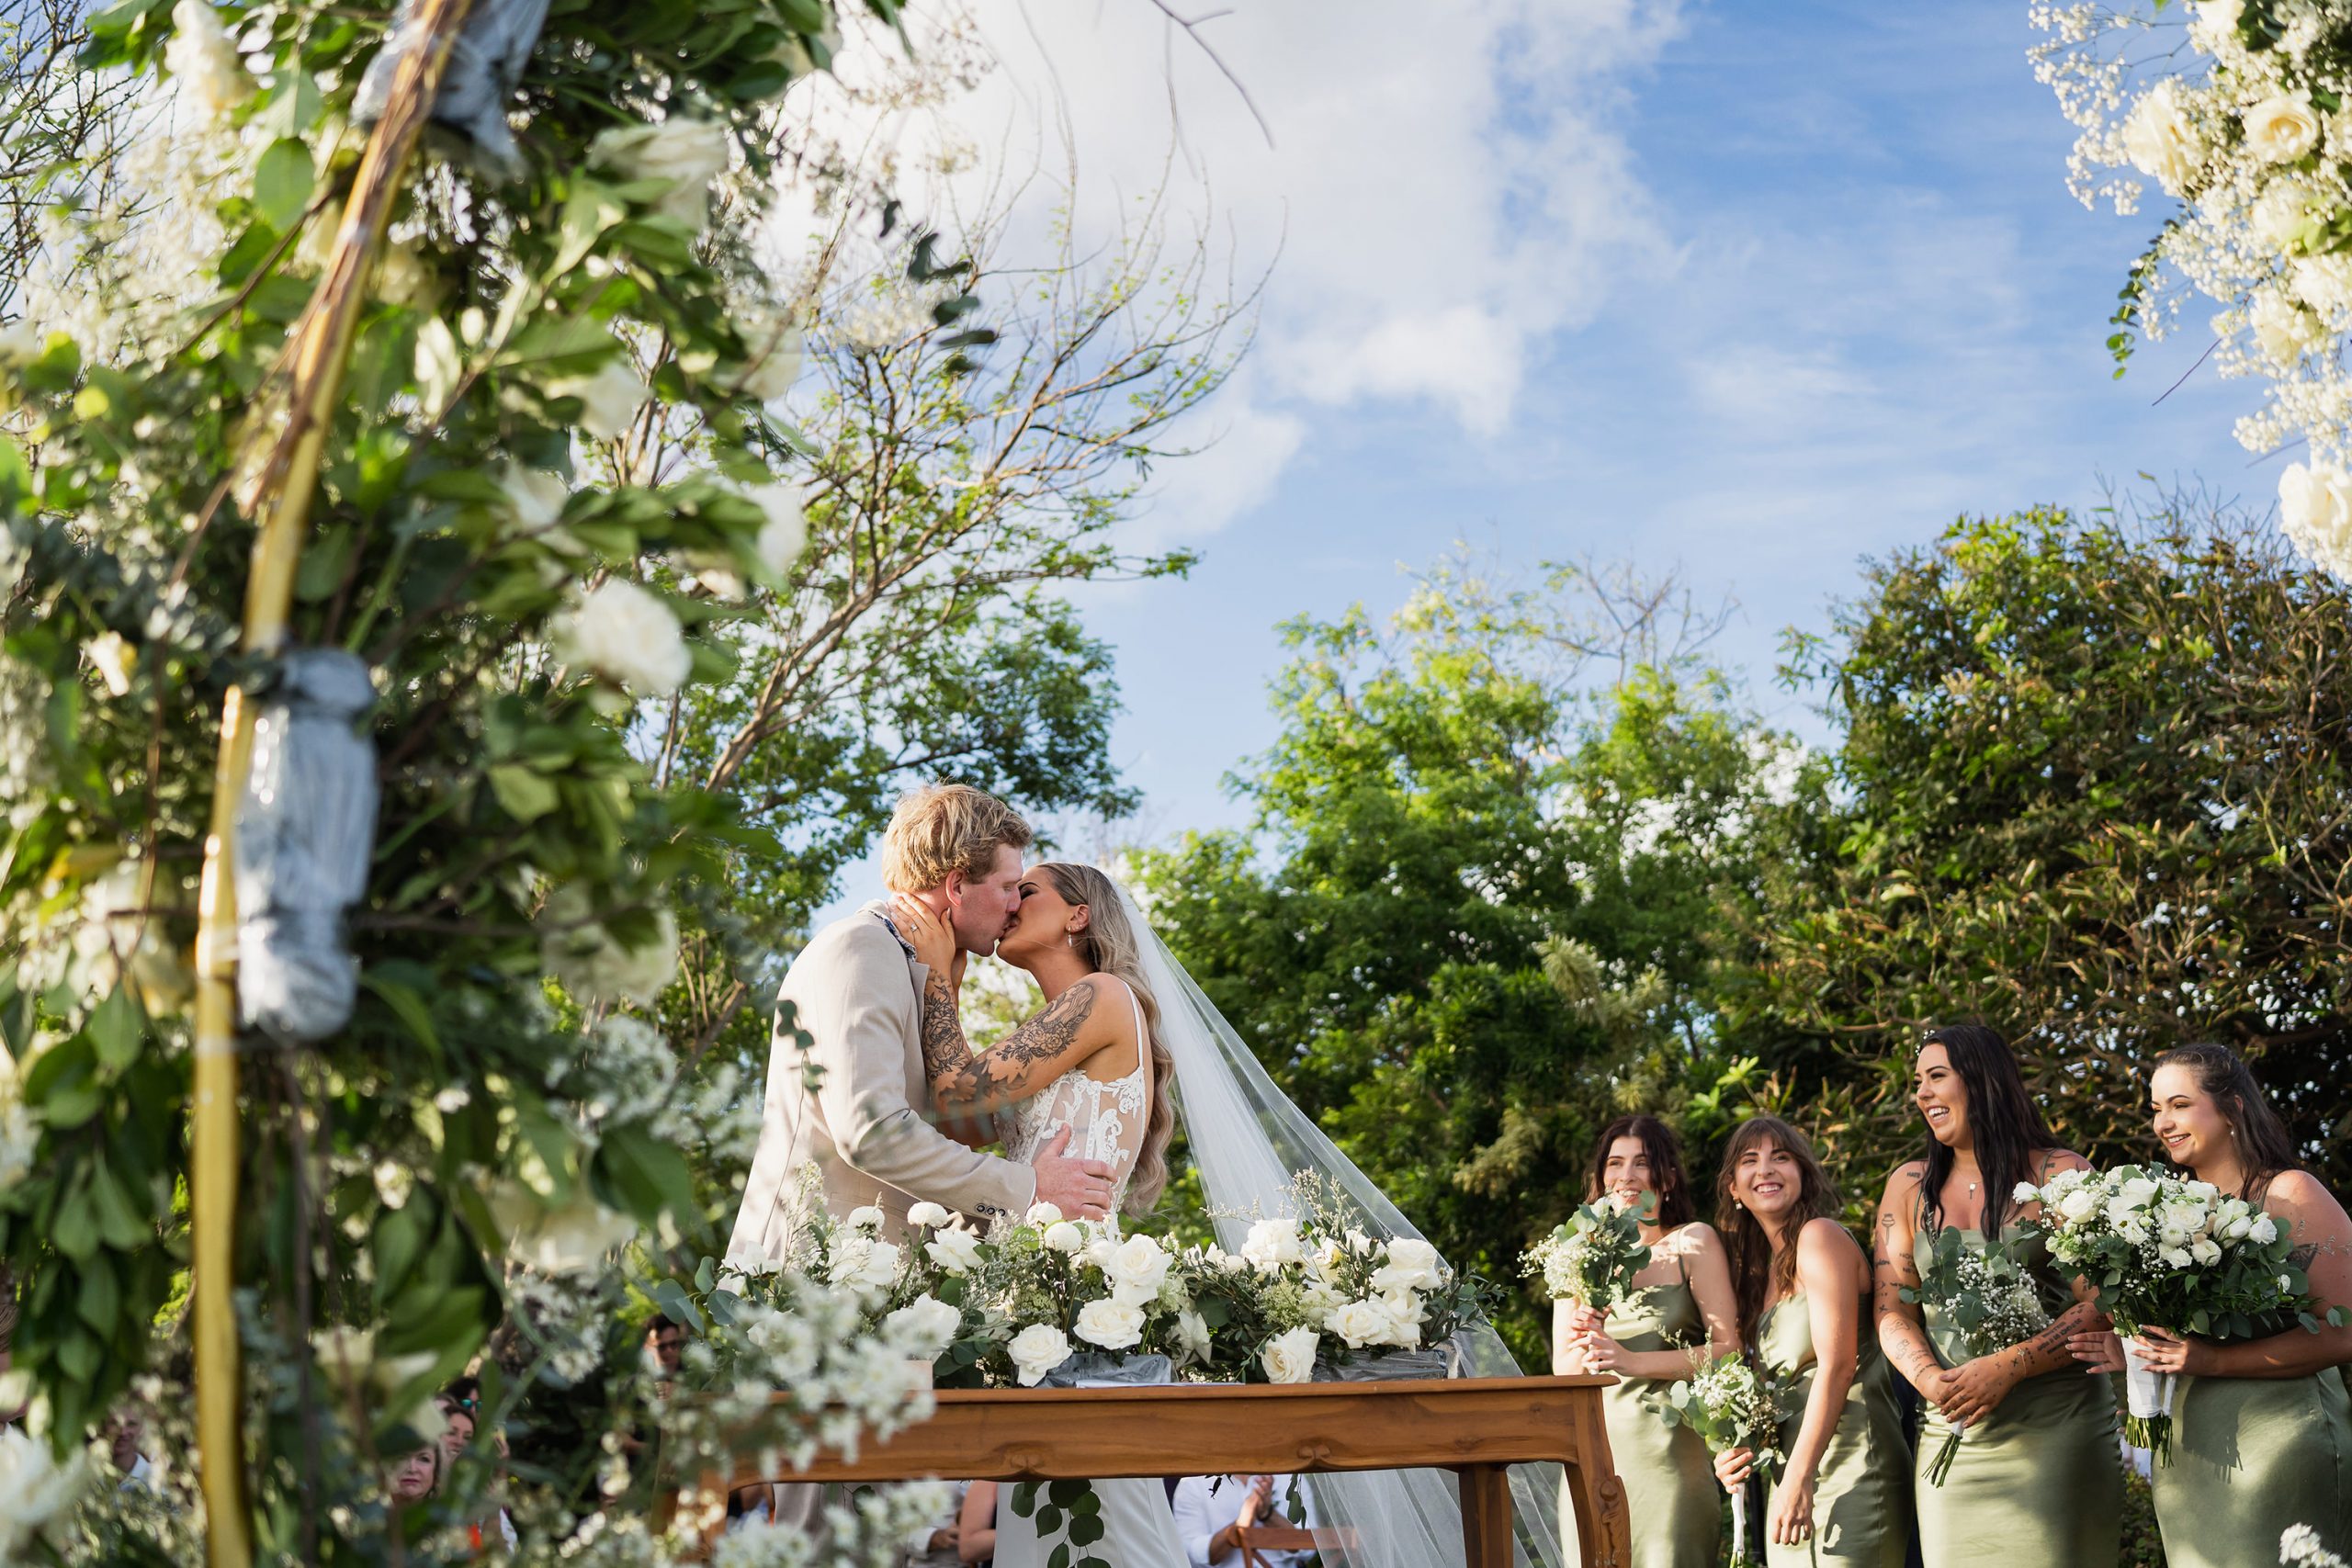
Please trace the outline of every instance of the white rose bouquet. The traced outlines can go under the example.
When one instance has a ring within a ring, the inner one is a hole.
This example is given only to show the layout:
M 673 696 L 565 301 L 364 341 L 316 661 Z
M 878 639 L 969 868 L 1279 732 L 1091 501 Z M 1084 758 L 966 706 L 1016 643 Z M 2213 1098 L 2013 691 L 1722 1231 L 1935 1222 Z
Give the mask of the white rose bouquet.
M 2043 1205 L 2040 1223 L 2027 1231 L 2045 1240 L 2053 1260 L 2086 1280 L 2126 1343 L 2128 1411 L 2125 1430 L 2131 1441 L 2168 1458 L 2177 1374 L 2153 1372 L 2141 1365 L 2131 1337 L 2150 1326 L 2220 1339 L 2250 1338 L 2279 1331 L 2292 1322 L 2314 1333 L 2320 1326 L 2307 1277 L 2288 1237 L 2270 1216 L 2243 1199 L 2224 1195 L 2213 1185 L 2163 1169 L 2124 1165 L 2103 1172 L 2067 1170 L 2039 1188 L 2021 1183 L 2017 1197 Z
M 1188 1275 L 1166 1242 L 1149 1235 L 1121 1236 L 1103 1227 L 1065 1220 L 1049 1205 L 1040 1204 L 1020 1223 L 999 1226 L 979 1248 L 960 1296 L 987 1327 L 969 1340 L 978 1352 L 975 1361 L 992 1381 L 1035 1386 L 1072 1355 L 1097 1352 L 1114 1355 L 1168 1354 L 1174 1364 L 1204 1361 L 1211 1337 L 1187 1290 Z
M 1971 1357 L 1989 1354 L 2033 1337 L 2052 1321 L 2041 1288 L 2023 1260 L 2030 1239 L 2022 1230 L 1980 1250 L 1967 1247 L 1957 1228 L 1946 1227 L 1935 1234 L 1918 1287 L 1904 1287 L 1900 1293 L 1905 1303 L 1933 1304 L 1959 1331 Z M 1931 1485 L 1943 1485 L 1967 1426 L 1957 1422 L 1928 1470 Z
M 980 1284 L 995 1251 L 992 1244 L 941 1204 L 919 1201 L 909 1210 L 910 1236 L 901 1249 L 902 1262 L 885 1307 L 885 1320 L 922 1326 L 926 1332 L 916 1341 L 933 1362 L 936 1387 L 983 1387 L 988 1364 L 1004 1360 L 1015 1325 L 993 1305 Z
M 1672 1384 L 1657 1409 L 1668 1426 L 1685 1426 L 1695 1431 L 1714 1455 L 1743 1447 L 1755 1454 L 1755 1472 L 1769 1480 L 1786 1458 L 1778 1446 L 1783 1393 L 1775 1378 L 1739 1353 L 1707 1363 L 1700 1351 L 1692 1378 Z M 1747 1568 L 1758 1561 L 1748 1552 L 1747 1543 L 1747 1510 L 1744 1495 L 1733 1498 L 1733 1544 L 1729 1568 Z
M 1551 1300 L 1571 1300 L 1604 1314 L 1630 1293 L 1634 1278 L 1651 1261 L 1651 1249 L 1641 1242 L 1638 1213 L 1611 1194 L 1577 1208 L 1570 1219 L 1521 1255 L 1522 1272 L 1542 1278 Z

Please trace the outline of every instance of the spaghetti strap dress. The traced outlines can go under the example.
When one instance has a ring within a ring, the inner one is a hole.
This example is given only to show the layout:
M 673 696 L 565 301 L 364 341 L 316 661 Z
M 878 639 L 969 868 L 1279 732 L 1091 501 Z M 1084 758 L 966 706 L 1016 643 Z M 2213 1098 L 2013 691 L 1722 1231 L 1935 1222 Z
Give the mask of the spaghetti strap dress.
M 1718 1562 L 1724 1496 L 1703 1441 L 1687 1425 L 1668 1426 L 1658 1410 L 1657 1397 L 1675 1379 L 1623 1378 L 1602 1393 L 1604 1417 L 1613 1463 L 1625 1492 L 1633 1540 L 1629 1568 L 1714 1568 Z M 1702 1314 L 1690 1288 L 1686 1267 L 1679 1258 L 1677 1280 L 1637 1289 L 1609 1314 L 1605 1331 L 1629 1351 L 1641 1352 L 1690 1348 L 1702 1359 L 1707 1337 Z M 1563 1550 L 1573 1552 L 1577 1538 L 1565 1489 L 1563 1490 Z M 1567 1312 L 1574 1304 L 1563 1302 L 1555 1310 Z
M 1901 1568 L 1905 1560 L 1912 1505 L 1909 1461 L 1890 1368 L 1870 1329 L 1869 1303 L 1861 1303 L 1857 1370 L 1815 1477 L 1813 1542 L 1785 1546 L 1770 1542 L 1769 1524 L 1763 1535 L 1766 1568 L 1810 1568 L 1818 1562 L 1863 1568 Z M 1756 1325 L 1756 1346 L 1758 1361 L 1781 1379 L 1786 1390 L 1778 1445 L 1784 1455 L 1793 1450 L 1818 1369 L 1805 1295 L 1801 1292 L 1767 1307 Z M 1766 1518 L 1775 1510 L 1782 1477 L 1776 1476 Z
M 1915 1464 L 1914 1492 L 1924 1568 L 2114 1568 L 2119 1560 L 2123 1483 L 2112 1380 L 2071 1365 L 2022 1381 L 1988 1416 L 1965 1429 L 1943 1485 L 1930 1483 L 1927 1472 L 1952 1428 L 1932 1404 L 1926 1407 Z M 1972 1359 L 1964 1334 L 1932 1302 L 1925 1307 L 1927 1334 L 1939 1364 L 1950 1369 Z M 1914 1255 L 1923 1274 L 1929 1266 L 1929 1237 L 1923 1224 L 1915 1234 Z M 1980 1230 L 1961 1228 L 1963 1244 L 1980 1253 L 1985 1247 Z

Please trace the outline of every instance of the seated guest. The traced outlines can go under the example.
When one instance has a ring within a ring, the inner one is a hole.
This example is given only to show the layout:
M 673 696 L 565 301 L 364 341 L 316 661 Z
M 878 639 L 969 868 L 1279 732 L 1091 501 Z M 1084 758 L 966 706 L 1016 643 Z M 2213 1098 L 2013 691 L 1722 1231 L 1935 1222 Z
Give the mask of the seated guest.
M 958 1551 L 961 1510 L 970 1482 L 951 1483 L 951 1493 L 938 1518 L 925 1524 L 913 1532 L 905 1544 L 901 1560 L 902 1568 L 958 1568 L 962 1561 Z
M 140 1447 L 144 1434 L 143 1418 L 134 1410 L 125 1409 L 109 1416 L 103 1429 L 108 1443 L 110 1463 L 122 1476 L 119 1488 L 153 1488 L 153 1466 Z
M 478 1380 L 469 1376 L 456 1380 L 435 1397 L 445 1421 L 441 1443 L 444 1474 L 453 1469 L 465 1450 L 471 1445 L 479 1427 L 480 1392 Z M 518 1536 L 504 1508 L 496 1508 L 496 1534 L 510 1551 L 518 1544 Z M 481 1522 L 469 1527 L 472 1544 L 478 1553 L 490 1544 L 491 1532 Z M 497 1438 L 496 1446 L 502 1459 L 505 1451 L 503 1438 Z
M 440 1478 L 443 1450 L 437 1443 L 428 1443 L 409 1453 L 393 1468 L 388 1481 L 389 1496 L 396 1507 L 404 1507 L 430 1496 L 437 1488 Z
M 1225 1475 L 1186 1477 L 1179 1482 L 1172 1501 L 1178 1536 L 1193 1568 L 1236 1568 L 1242 1562 L 1238 1532 L 1256 1527 L 1289 1522 L 1297 1512 L 1309 1529 L 1317 1523 L 1312 1504 L 1296 1476 Z M 1258 1555 L 1272 1568 L 1302 1568 L 1317 1557 L 1312 1550 L 1264 1551 Z
M 956 1549 L 958 1562 L 966 1568 L 984 1568 L 992 1563 L 996 1535 L 996 1520 L 1000 1492 L 999 1483 L 991 1481 L 976 1481 L 968 1483 L 960 1506 Z
M 665 1382 L 674 1380 L 680 1372 L 685 1331 L 684 1326 L 664 1314 L 657 1314 L 648 1324 L 644 1342 L 644 1350 L 658 1377 Z

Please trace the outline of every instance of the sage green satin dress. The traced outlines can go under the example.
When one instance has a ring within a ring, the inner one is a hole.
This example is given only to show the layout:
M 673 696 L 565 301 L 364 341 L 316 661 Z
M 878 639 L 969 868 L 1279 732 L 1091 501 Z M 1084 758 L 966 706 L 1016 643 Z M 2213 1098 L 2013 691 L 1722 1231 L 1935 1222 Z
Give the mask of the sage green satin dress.
M 1814 1481 L 1814 1544 L 1774 1545 L 1770 1526 L 1776 1504 L 1769 1498 L 1761 1540 L 1767 1568 L 1811 1568 L 1815 1562 L 1850 1564 L 1858 1568 L 1901 1568 L 1905 1560 L 1912 1505 L 1908 1458 L 1891 1368 L 1875 1342 L 1868 1300 L 1860 1303 L 1858 1364 L 1829 1443 L 1821 1457 Z M 1755 1336 L 1758 1359 L 1781 1379 L 1785 1390 L 1778 1444 L 1784 1455 L 1794 1450 L 1817 1367 L 1805 1297 L 1801 1292 L 1767 1308 L 1758 1320 Z M 1776 1499 L 1781 1478 L 1775 1478 L 1772 1494 Z
M 1676 1379 L 1623 1378 L 1603 1393 L 1604 1416 L 1613 1463 L 1625 1490 L 1632 1536 L 1631 1568 L 1717 1568 L 1725 1495 L 1715 1478 L 1706 1444 L 1686 1425 L 1668 1426 L 1659 1413 L 1658 1398 Z M 1638 1289 L 1609 1314 L 1605 1331 L 1626 1349 L 1636 1353 L 1690 1348 L 1703 1358 L 1706 1326 L 1683 1270 L 1676 1280 Z M 1564 1490 L 1562 1514 L 1564 1550 L 1574 1552 L 1577 1540 L 1572 1513 Z
M 2169 1568 L 2238 1568 L 2250 1561 L 2275 1558 L 2279 1535 L 2291 1524 L 2311 1525 L 2329 1551 L 2352 1552 L 2352 1409 L 2341 1369 L 2330 1368 L 2313 1376 L 2286 1380 L 2183 1377 L 2175 1393 L 2172 1452 L 2153 1470 L 2154 1502 Z
M 1944 1485 L 1931 1485 L 1926 1473 L 1951 1428 L 1932 1404 L 1926 1407 L 1915 1461 L 1915 1499 L 1925 1568 L 2115 1568 L 2119 1559 L 2123 1486 L 2114 1388 L 2107 1374 L 2086 1372 L 2071 1364 L 2018 1383 L 1989 1416 L 1965 1430 Z M 1954 1368 L 1971 1359 L 1964 1336 L 1931 1304 L 1925 1309 L 1928 1335 L 1940 1365 Z M 1923 1228 L 1915 1237 L 1915 1257 L 1924 1273 L 1929 1240 Z M 1973 1249 L 1983 1249 L 1980 1232 L 1963 1227 L 1959 1233 Z

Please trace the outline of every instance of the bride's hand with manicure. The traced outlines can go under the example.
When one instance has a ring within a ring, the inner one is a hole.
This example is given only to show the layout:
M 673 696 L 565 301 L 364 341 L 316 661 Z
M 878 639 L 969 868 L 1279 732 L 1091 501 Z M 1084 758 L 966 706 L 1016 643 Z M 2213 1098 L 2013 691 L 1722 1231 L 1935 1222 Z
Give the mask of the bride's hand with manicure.
M 935 972 L 952 972 L 956 951 L 953 930 L 946 919 L 912 897 L 901 894 L 893 898 L 893 921 L 902 938 L 913 948 L 916 960 Z

